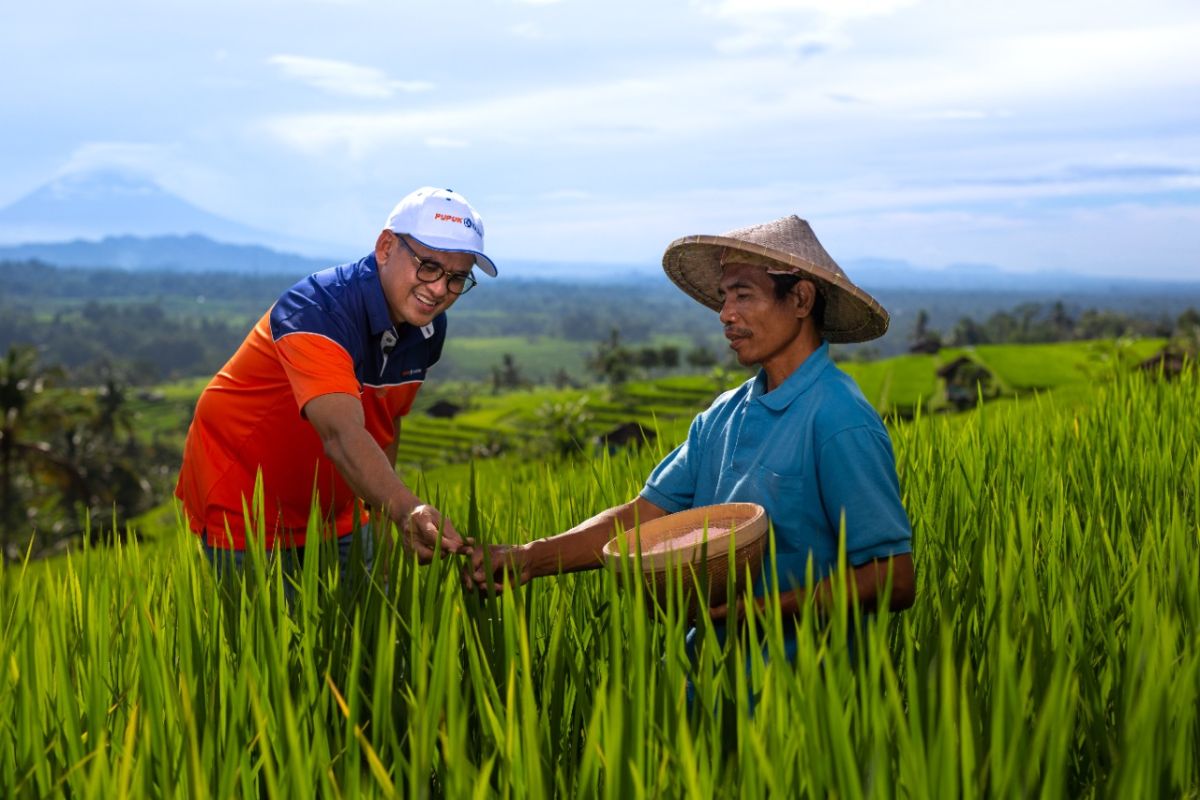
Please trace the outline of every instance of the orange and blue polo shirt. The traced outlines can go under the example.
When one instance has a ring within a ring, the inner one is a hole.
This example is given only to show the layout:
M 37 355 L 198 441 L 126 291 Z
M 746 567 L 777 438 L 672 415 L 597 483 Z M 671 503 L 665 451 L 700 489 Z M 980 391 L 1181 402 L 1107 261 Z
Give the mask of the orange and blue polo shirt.
M 396 439 L 396 419 L 408 413 L 428 370 L 440 357 L 447 325 L 444 313 L 422 328 L 392 322 L 373 253 L 358 261 L 315 273 L 289 288 L 256 324 L 237 351 L 201 392 L 187 438 L 176 494 L 182 501 L 190 529 L 214 546 L 245 549 L 247 515 L 253 532 L 262 526 L 265 547 L 302 545 L 313 509 L 317 507 L 325 530 L 344 536 L 353 530 L 356 513 L 364 514 L 354 494 L 327 456 L 317 433 L 302 412 L 311 399 L 329 393 L 347 393 L 361 398 L 367 430 L 383 449 Z M 260 518 L 254 503 L 256 481 L 261 471 L 263 498 Z

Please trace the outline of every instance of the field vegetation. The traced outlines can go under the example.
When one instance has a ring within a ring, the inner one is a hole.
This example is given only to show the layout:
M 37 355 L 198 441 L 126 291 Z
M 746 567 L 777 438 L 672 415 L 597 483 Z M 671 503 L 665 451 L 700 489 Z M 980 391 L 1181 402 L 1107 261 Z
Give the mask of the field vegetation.
M 332 571 L 316 546 L 307 555 L 297 599 L 287 603 L 277 566 L 253 558 L 244 581 L 220 584 L 179 527 L 160 541 L 86 549 L 52 565 L 0 565 L 0 783 L 11 796 L 378 797 L 550 796 L 1127 797 L 1196 796 L 1200 788 L 1200 433 L 1200 381 L 1193 370 L 1170 382 L 1116 369 L 1097 379 L 1086 403 L 1045 394 L 986 404 L 964 414 L 891 418 L 903 498 L 913 522 L 919 598 L 909 612 L 862 617 L 845 601 L 830 614 L 783 619 L 772 604 L 722 644 L 702 619 L 698 653 L 688 656 L 678 604 L 652 609 L 631 576 L 605 571 L 548 578 L 489 597 L 463 590 L 452 558 L 421 569 L 403 558 L 379 564 L 369 578 Z M 670 443 L 664 435 L 646 448 L 571 460 L 504 457 L 410 473 L 410 478 L 466 531 L 482 540 L 520 541 L 554 532 L 633 494 Z M 794 629 L 800 645 L 794 662 L 781 658 L 784 629 Z
M 0 521 L 0 553 L 18 559 L 32 532 L 34 554 L 52 553 L 88 532 L 125 528 L 125 521 L 154 510 L 154 520 L 163 519 L 192 411 L 208 376 L 185 378 L 148 387 L 133 387 L 104 369 L 98 386 L 73 387 L 63 369 L 43 365 L 33 347 L 14 348 L 0 363 L 0 402 L 4 410 L 0 490 L 5 500 Z M 695 365 L 677 366 L 693 354 L 671 343 L 634 348 L 613 337 L 596 345 L 588 359 L 604 383 L 535 383 L 525 379 L 524 364 L 505 352 L 490 381 L 448 381 L 439 372 L 420 393 L 415 410 L 404 422 L 398 457 L 405 469 L 422 469 L 502 455 L 533 459 L 562 455 L 587 456 L 656 436 L 667 442 L 680 441 L 690 418 L 721 392 L 747 379 L 748 371 L 721 362 L 698 373 Z M 972 379 L 953 387 L 937 371 L 963 356 L 991 376 L 983 394 L 993 402 L 1036 391 L 1051 391 L 1086 402 L 1098 375 L 1133 366 L 1162 347 L 1164 340 L 1124 340 L 1116 342 L 1072 342 L 1033 346 L 983 345 L 867 362 L 841 362 L 882 415 L 905 417 L 962 408 L 949 399 L 952 388 L 974 403 L 978 388 Z M 456 406 L 451 417 L 435 417 L 430 413 L 443 402 Z M 155 535 L 162 526 L 139 524 L 138 535 Z
M 913 520 L 920 595 L 910 612 L 863 617 L 845 602 L 832 613 L 783 619 L 772 604 L 724 642 L 700 619 L 697 650 L 687 651 L 678 603 L 654 609 L 631 576 L 605 571 L 560 577 L 486 596 L 462 590 L 454 558 L 423 569 L 404 559 L 380 560 L 372 574 L 337 575 L 321 548 L 310 549 L 294 601 L 274 563 L 254 559 L 243 582 L 217 582 L 167 500 L 193 404 L 205 382 L 287 281 L 279 276 L 144 275 L 0 264 L 0 405 L 0 786 L 5 796 L 728 796 L 1200 796 L 1200 459 L 1197 373 L 1156 381 L 1133 368 L 1168 341 L 1119 334 L 1176 334 L 1172 346 L 1200 344 L 1200 314 L 1185 311 L 1176 322 L 1031 303 L 952 324 L 946 308 L 916 315 L 919 329 L 880 344 L 889 353 L 943 346 L 878 360 L 882 350 L 840 348 L 835 355 L 892 427 L 906 506 Z M 479 540 L 517 542 L 558 531 L 631 495 L 699 409 L 749 375 L 726 360 L 711 315 L 672 290 L 620 287 L 499 282 L 455 307 L 454 334 L 400 439 L 404 477 Z M 795 626 L 802 647 L 793 663 L 782 658 L 783 633 Z M 632 425 L 631 445 L 610 444 L 605 435 Z M 460 406 L 452 419 L 429 414 L 440 400 Z M 942 374 L 962 358 L 969 367 L 958 379 Z

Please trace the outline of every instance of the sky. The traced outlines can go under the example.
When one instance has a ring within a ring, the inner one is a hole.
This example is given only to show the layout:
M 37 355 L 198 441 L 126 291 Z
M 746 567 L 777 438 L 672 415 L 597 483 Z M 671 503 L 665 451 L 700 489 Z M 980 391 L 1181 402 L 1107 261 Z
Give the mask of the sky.
M 1200 4 L 1194 0 L 637 0 L 506 0 L 421 4 L 370 0 L 117 0 L 103 5 L 67 0 L 11 6 L 0 34 L 0 207 L 65 174 L 111 167 L 142 174 L 201 208 L 260 229 L 356 255 L 369 249 L 392 205 L 418 185 L 448 186 L 466 195 L 485 220 L 487 247 L 502 267 L 504 258 L 585 262 L 657 263 L 670 240 L 688 234 L 715 234 L 794 213 L 808 220 L 834 259 L 889 258 L 932 268 L 976 262 L 1015 271 L 1058 270 L 1113 276 L 1200 279 Z

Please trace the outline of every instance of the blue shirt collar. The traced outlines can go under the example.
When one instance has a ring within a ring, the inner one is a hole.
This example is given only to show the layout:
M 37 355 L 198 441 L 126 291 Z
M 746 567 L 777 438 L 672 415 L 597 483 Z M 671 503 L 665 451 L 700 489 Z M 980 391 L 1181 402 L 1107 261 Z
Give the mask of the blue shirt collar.
M 358 262 L 359 268 L 367 279 L 366 284 L 368 288 L 365 294 L 369 324 L 372 335 L 380 335 L 385 331 L 393 329 L 393 323 L 388 305 L 379 276 L 377 262 L 373 252 Z
M 365 278 L 366 289 L 364 294 L 371 334 L 375 337 L 381 337 L 391 330 L 399 340 L 391 342 L 392 349 L 397 346 L 406 347 L 410 343 L 434 337 L 438 322 L 446 317 L 444 311 L 428 325 L 422 328 L 405 323 L 393 323 L 378 271 L 378 264 L 373 252 L 359 261 L 357 265 Z
M 811 387 L 828 365 L 832 363 L 829 357 L 829 342 L 823 342 L 793 373 L 787 377 L 783 383 L 770 392 L 766 392 L 767 376 L 764 370 L 760 369 L 754 380 L 749 396 L 749 401 L 758 400 L 769 409 L 776 411 L 783 411 L 798 397 Z

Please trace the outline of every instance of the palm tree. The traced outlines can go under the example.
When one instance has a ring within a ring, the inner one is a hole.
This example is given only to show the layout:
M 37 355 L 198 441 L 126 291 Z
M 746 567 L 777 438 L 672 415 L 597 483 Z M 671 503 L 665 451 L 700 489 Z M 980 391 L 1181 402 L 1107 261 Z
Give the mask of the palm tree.
M 63 370 L 38 366 L 36 348 L 15 345 L 0 363 L 0 557 L 15 557 L 12 544 L 29 538 L 31 530 L 37 530 L 39 550 L 53 543 L 47 537 L 60 540 L 82 533 L 86 515 L 97 521 L 114 514 L 113 527 L 117 533 L 116 516 L 126 517 L 142 510 L 153 497 L 153 488 L 148 478 L 165 459 L 177 464 L 178 454 L 166 454 L 136 440 L 133 414 L 126 400 L 127 386 L 107 369 L 102 384 L 94 390 L 52 390 L 53 383 L 64 378 Z M 96 541 L 106 532 L 104 524 L 91 528 Z
M 81 491 L 83 482 L 79 472 L 68 462 L 52 454 L 50 446 L 39 437 L 63 421 L 61 410 L 53 404 L 43 402 L 45 389 L 62 374 L 60 370 L 38 366 L 36 348 L 25 344 L 11 347 L 0 364 L 0 556 L 9 556 L 14 534 L 25 533 L 29 525 L 27 510 L 38 486 L 49 480 L 70 491 Z

